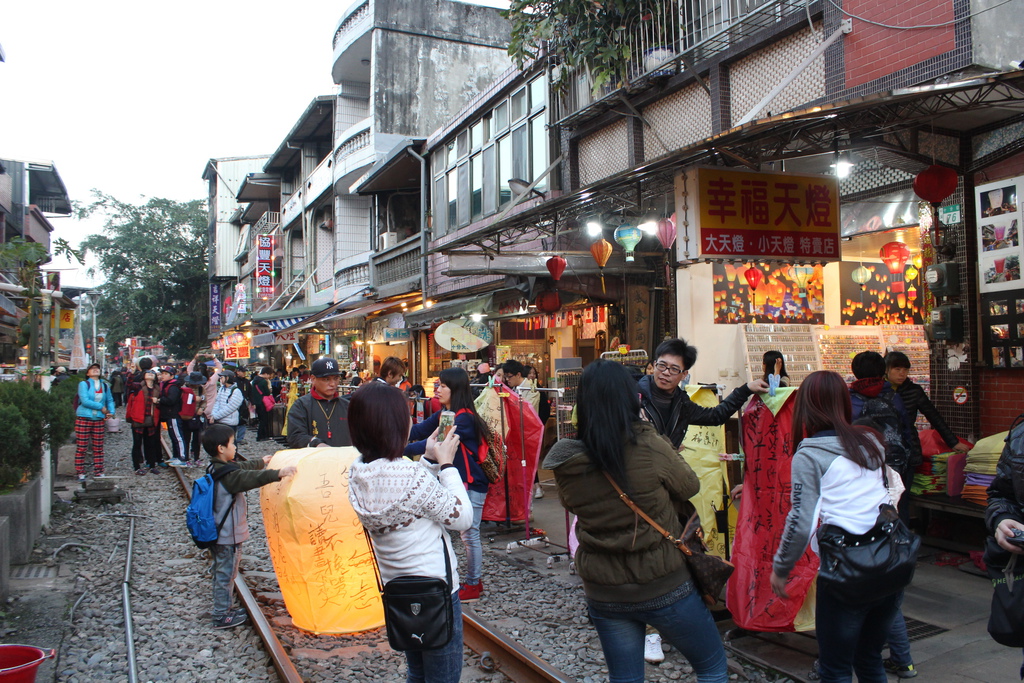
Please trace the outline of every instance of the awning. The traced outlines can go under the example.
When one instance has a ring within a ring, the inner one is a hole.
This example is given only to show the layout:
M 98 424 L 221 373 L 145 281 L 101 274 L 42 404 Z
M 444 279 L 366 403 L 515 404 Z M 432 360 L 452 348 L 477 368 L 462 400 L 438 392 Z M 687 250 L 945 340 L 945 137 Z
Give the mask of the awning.
M 422 145 L 423 139 L 405 138 L 397 144 L 380 159 L 350 188 L 351 192 L 358 194 L 378 192 L 387 190 L 420 189 L 420 162 L 406 151 L 411 148 L 419 149 Z
M 251 316 L 251 320 L 276 330 L 283 330 L 302 321 L 309 316 L 318 313 L 322 310 L 322 306 L 310 306 L 306 307 L 300 307 L 256 313 Z
M 248 173 L 243 181 L 236 195 L 237 202 L 252 202 L 261 200 L 268 201 L 278 199 L 280 195 L 281 178 L 279 174 L 259 173 Z
M 377 302 L 366 305 L 359 308 L 348 310 L 325 319 L 325 321 L 336 321 L 368 315 L 379 311 L 399 305 L 404 302 L 408 303 L 412 300 L 421 298 L 419 294 L 416 294 L 384 302 Z
M 467 316 L 476 313 L 485 313 L 493 308 L 494 291 L 477 295 L 440 302 L 431 307 L 405 315 L 406 324 L 408 328 L 425 328 L 433 324 L 447 321 Z
M 284 332 L 295 332 L 312 326 L 318 322 L 326 319 L 333 314 L 340 310 L 358 305 L 359 301 L 356 297 L 361 297 L 367 290 L 367 288 L 363 288 L 347 298 L 339 302 L 328 305 L 327 307 L 288 326 L 283 328 L 274 328 Z

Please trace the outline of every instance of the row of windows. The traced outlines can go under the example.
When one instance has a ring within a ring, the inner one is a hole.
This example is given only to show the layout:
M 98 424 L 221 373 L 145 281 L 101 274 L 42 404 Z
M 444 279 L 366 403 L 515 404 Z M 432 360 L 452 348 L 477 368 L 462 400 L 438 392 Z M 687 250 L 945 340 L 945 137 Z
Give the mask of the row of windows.
M 547 131 L 546 92 L 545 80 L 542 75 L 513 93 L 481 118 L 435 152 L 432 159 L 433 175 L 433 210 L 435 235 L 439 236 L 498 211 L 512 199 L 509 179 L 519 179 L 530 182 L 544 173 L 549 163 L 549 137 Z M 547 186 L 547 178 L 543 178 L 535 187 L 542 192 Z

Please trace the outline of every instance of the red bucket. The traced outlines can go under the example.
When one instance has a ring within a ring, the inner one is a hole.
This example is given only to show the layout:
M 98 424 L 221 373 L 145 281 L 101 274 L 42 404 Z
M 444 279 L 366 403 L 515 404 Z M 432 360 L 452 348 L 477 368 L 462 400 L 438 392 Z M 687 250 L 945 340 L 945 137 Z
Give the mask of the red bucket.
M 55 657 L 55 650 L 51 648 L 48 652 L 36 647 L 11 644 L 0 644 L 0 683 L 31 683 L 35 681 L 37 669 L 44 660 Z

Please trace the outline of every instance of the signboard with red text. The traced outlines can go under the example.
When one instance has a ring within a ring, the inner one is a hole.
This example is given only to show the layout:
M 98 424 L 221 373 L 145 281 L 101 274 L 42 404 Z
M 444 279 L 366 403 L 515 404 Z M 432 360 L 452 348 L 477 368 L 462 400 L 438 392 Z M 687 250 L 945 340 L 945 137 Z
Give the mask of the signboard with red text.
M 269 235 L 257 235 L 257 257 L 255 275 L 259 298 L 265 300 L 271 298 L 274 294 L 273 271 L 273 238 Z
M 839 196 L 837 180 L 833 176 L 753 172 L 711 168 L 696 168 L 683 173 L 677 184 L 676 208 L 678 216 L 685 216 L 686 220 L 677 220 L 681 244 L 690 244 L 690 258 L 747 261 L 827 262 L 840 260 L 840 239 Z

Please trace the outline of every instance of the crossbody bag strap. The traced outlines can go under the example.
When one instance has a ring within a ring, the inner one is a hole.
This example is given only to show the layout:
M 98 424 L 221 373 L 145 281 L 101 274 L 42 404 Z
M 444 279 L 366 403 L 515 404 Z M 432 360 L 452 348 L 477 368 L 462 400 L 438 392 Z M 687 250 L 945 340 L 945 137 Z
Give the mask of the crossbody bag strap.
M 364 535 L 373 560 L 374 573 L 380 593 L 384 593 L 384 588 L 379 570 L 378 563 L 373 545 L 368 531 L 363 524 Z M 444 530 L 442 526 L 441 535 L 442 549 L 445 561 L 446 571 L 446 582 L 450 591 L 452 585 L 452 571 L 448 549 L 448 547 L 444 539 Z
M 616 491 L 620 499 L 632 510 L 649 524 L 654 529 L 679 548 L 685 555 L 691 555 L 692 551 L 679 539 L 676 538 L 669 532 L 656 522 L 634 503 L 630 498 L 607 472 L 602 472 Z
M 372 561 L 375 576 L 379 591 L 382 595 L 384 590 L 379 570 L 376 556 L 369 532 L 365 525 L 362 525 L 364 533 L 364 537 L 367 543 L 373 562 Z

